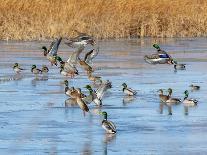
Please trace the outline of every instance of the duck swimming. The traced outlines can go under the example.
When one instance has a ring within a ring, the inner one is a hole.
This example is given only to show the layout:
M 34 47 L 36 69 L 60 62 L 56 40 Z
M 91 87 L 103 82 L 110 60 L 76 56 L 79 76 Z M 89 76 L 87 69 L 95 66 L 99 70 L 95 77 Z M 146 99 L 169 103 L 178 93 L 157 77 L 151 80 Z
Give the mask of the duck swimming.
M 42 71 L 41 69 L 42 73 L 48 73 L 49 71 L 48 67 L 45 65 L 43 65 L 42 67 Z
M 102 99 L 100 98 L 98 98 L 96 91 L 92 89 L 90 85 L 86 85 L 85 88 L 88 89 L 92 100 L 97 106 L 101 106 L 102 104 Z
M 138 93 L 136 91 L 131 89 L 132 88 L 128 88 L 126 83 L 124 83 L 122 84 L 123 88 L 123 92 L 128 95 L 131 96 L 136 95 Z
M 24 69 L 23 69 L 18 65 L 20 64 L 16 63 L 13 65 L 13 68 L 14 72 L 18 74 L 22 72 L 22 70 L 26 70 Z
M 117 132 L 116 129 L 116 128 L 115 124 L 111 121 L 110 122 L 107 118 L 107 112 L 103 111 L 105 112 L 100 112 L 100 114 L 104 116 L 104 118 L 102 122 L 102 126 L 104 130 L 105 129 L 107 133 L 114 134 Z
M 191 90 L 199 90 L 200 88 L 200 86 L 191 84 L 191 86 L 190 84 Z
M 195 99 L 188 99 L 188 97 L 189 93 L 187 89 L 184 93 L 185 95 L 183 102 L 184 105 L 187 106 L 192 107 L 197 105 L 198 101 Z
M 158 90 L 159 94 L 159 97 L 161 102 L 165 102 L 169 99 L 169 95 L 165 95 L 163 94 L 163 90 L 161 89 Z
M 39 69 L 35 66 L 37 65 L 32 65 L 31 72 L 36 75 L 41 74 L 42 74 L 42 70 Z
M 177 104 L 181 102 L 181 99 L 176 98 L 172 98 L 171 96 L 172 94 L 172 90 L 170 87 L 168 90 L 169 94 L 168 95 L 169 97 L 167 101 L 166 99 L 166 103 L 169 104 Z

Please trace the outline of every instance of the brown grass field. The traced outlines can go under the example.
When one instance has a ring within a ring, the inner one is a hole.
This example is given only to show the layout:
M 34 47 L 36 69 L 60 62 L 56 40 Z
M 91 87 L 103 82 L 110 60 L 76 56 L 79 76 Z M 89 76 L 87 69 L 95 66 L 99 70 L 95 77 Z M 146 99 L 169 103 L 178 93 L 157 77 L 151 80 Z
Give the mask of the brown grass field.
M 50 38 L 59 37 L 57 36 L 70 37 L 76 35 L 75 30 L 88 33 L 100 39 L 103 38 L 154 37 L 190 37 L 207 36 L 207 0 L 2 0 L 0 4 L 0 39 L 29 40 L 42 40 Z

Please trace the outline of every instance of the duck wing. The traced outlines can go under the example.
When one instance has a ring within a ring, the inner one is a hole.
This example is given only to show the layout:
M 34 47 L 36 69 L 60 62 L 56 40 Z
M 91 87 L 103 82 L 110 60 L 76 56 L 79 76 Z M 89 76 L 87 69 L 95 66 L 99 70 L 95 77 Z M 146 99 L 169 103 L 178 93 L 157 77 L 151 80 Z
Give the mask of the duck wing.
M 103 120 L 102 125 L 105 130 L 108 131 L 115 133 L 116 133 L 116 128 L 115 124 L 111 121 L 109 121 Z
M 62 39 L 62 37 L 59 37 L 61 38 L 57 39 L 51 43 L 50 47 L 49 52 L 50 55 L 55 56 L 57 55 L 58 48 Z
M 67 61 L 67 64 L 68 62 L 71 66 L 75 66 L 77 63 L 78 58 L 80 54 L 84 49 L 84 46 L 80 46 L 77 50 L 78 51 L 73 52 Z

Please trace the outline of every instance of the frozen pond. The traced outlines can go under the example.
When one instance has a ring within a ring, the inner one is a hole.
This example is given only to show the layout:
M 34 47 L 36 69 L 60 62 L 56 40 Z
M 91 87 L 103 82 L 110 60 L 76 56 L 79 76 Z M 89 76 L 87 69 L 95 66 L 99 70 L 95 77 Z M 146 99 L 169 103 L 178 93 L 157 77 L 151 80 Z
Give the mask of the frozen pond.
M 42 45 L 49 45 L 49 42 L 0 42 L 0 110 L 0 153 L 16 155 L 36 154 L 80 154 L 84 155 L 97 154 L 116 154 L 121 155 L 144 154 L 148 155 L 161 154 L 207 154 L 207 105 L 206 101 L 207 83 L 207 39 L 203 38 L 191 39 L 192 38 L 184 39 L 162 39 L 158 40 L 146 39 L 111 41 L 103 41 L 99 42 L 100 52 L 98 56 L 94 59 L 95 75 L 102 76 L 103 79 L 112 81 L 113 88 L 109 90 L 103 100 L 103 107 L 100 109 L 93 104 L 88 105 L 93 114 L 88 114 L 84 117 L 79 107 L 65 107 L 65 101 L 68 97 L 64 93 L 64 85 L 60 83 L 65 79 L 59 74 L 59 70 L 56 66 L 51 67 L 49 63 L 43 55 L 41 49 Z M 157 90 L 161 88 L 166 89 L 170 88 L 174 89 L 173 96 L 184 98 L 183 92 L 188 89 L 191 83 L 196 84 L 201 86 L 201 90 L 192 92 L 190 90 L 190 97 L 195 98 L 199 101 L 198 106 L 188 109 L 188 115 L 186 115 L 182 104 L 171 107 L 172 115 L 168 115 L 170 108 L 160 104 L 158 96 Z M 178 61 L 186 64 L 186 70 L 174 72 L 173 65 L 152 65 L 145 63 L 142 56 L 155 52 L 151 45 L 156 42 L 173 56 Z M 117 127 L 117 135 L 107 135 L 101 126 L 102 116 L 96 115 L 100 110 L 108 112 L 108 119 L 114 122 Z M 30 72 L 31 64 L 35 64 L 40 68 L 43 64 L 49 66 L 50 71 L 46 80 L 37 80 Z M 87 84 L 91 83 L 87 78 L 84 71 L 80 70 L 81 74 L 74 79 L 70 80 L 69 85 L 82 88 Z M 128 98 L 123 94 L 121 85 L 124 81 L 131 87 L 138 91 L 138 95 L 134 98 Z M 65 61 L 73 50 L 62 43 L 58 53 Z M 22 67 L 27 69 L 24 73 L 17 77 L 12 70 L 12 65 L 17 61 Z

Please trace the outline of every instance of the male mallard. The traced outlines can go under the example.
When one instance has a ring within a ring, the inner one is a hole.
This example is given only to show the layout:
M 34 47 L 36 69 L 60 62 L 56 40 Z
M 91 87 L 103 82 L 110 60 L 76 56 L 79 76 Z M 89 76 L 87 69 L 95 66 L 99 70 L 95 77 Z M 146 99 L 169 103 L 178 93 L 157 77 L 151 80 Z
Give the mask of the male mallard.
M 159 94 L 160 101 L 165 102 L 169 99 L 169 95 L 165 95 L 164 96 L 163 91 L 164 90 L 160 89 L 158 90 Z
M 78 95 L 76 96 L 76 100 L 79 106 L 83 111 L 85 117 L 85 112 L 89 112 L 89 109 L 87 105 L 84 100 L 82 100 L 81 96 L 82 92 L 81 94 L 81 89 L 79 88 L 76 90 L 78 91 Z
M 94 82 L 95 84 L 97 81 L 101 82 L 101 77 L 95 76 L 93 76 L 91 71 L 87 71 L 88 78 L 89 80 Z
M 174 65 L 174 69 L 177 70 L 185 70 L 186 69 L 185 66 L 187 64 L 178 64 L 177 61 L 172 60 L 172 62 Z
M 36 68 L 36 65 L 32 65 L 31 72 L 36 75 L 41 74 L 42 74 L 42 71 L 40 69 Z
M 102 122 L 102 126 L 106 131 L 107 133 L 114 134 L 116 133 L 116 127 L 114 123 L 110 121 L 107 120 L 107 112 L 104 111 L 104 112 L 99 113 L 104 116 L 104 118 Z
M 14 69 L 15 73 L 19 74 L 22 70 L 26 70 L 21 68 L 20 67 L 18 63 L 15 63 L 13 66 L 13 71 Z
M 184 93 L 185 95 L 183 102 L 184 105 L 187 106 L 196 106 L 198 102 L 196 99 L 188 99 L 188 98 L 189 93 L 187 89 Z
M 199 90 L 200 88 L 200 86 L 191 84 L 190 86 L 192 90 Z
M 175 98 L 173 98 L 171 97 L 172 93 L 172 89 L 170 88 L 168 89 L 169 95 L 168 93 L 169 99 L 165 102 L 168 104 L 177 104 L 181 102 L 181 99 Z
M 145 61 L 151 64 L 166 64 L 166 63 L 170 64 L 172 63 L 171 61 L 172 59 L 170 55 L 166 52 L 159 47 L 159 45 L 155 44 L 152 46 L 157 49 L 157 54 L 147 55 L 144 56 Z
M 57 53 L 59 45 L 62 39 L 62 37 L 58 38 L 60 39 L 57 39 L 51 43 L 50 47 L 47 51 L 47 49 L 44 45 L 42 48 L 44 51 L 44 56 L 48 57 L 47 58 L 51 63 L 51 65 L 55 64 L 57 67 L 57 57 L 58 59 Z
M 128 95 L 131 96 L 136 95 L 138 93 L 136 91 L 131 89 L 132 88 L 128 88 L 126 83 L 124 83 L 122 84 L 123 88 L 123 92 Z
M 99 48 L 95 49 L 97 50 L 93 49 L 85 54 L 84 60 L 87 64 L 88 63 L 92 62 L 92 58 L 93 59 L 97 56 L 99 52 Z
M 48 67 L 45 65 L 43 65 L 42 68 L 42 73 L 48 73 L 49 71 Z
M 82 33 L 76 37 L 68 39 L 67 38 L 67 42 L 65 42 L 65 44 L 73 48 L 76 48 L 82 46 L 86 46 L 87 44 L 91 44 L 93 47 L 95 43 L 95 41 L 92 36 L 90 36 L 84 33 Z
M 101 106 L 102 104 L 102 99 L 97 97 L 97 95 L 96 91 L 92 89 L 90 85 L 86 85 L 85 88 L 88 89 L 91 97 L 91 101 L 93 101 L 96 105 Z

